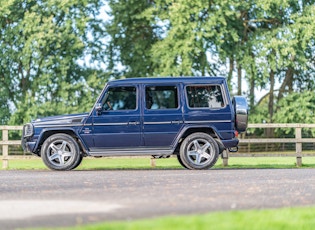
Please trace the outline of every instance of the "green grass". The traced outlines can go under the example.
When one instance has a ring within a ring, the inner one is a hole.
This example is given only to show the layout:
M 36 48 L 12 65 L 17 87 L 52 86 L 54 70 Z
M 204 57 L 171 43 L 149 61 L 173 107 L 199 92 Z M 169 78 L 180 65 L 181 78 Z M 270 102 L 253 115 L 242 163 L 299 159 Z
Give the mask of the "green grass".
M 218 230 L 267 230 L 291 230 L 304 229 L 302 230 L 314 229 L 315 223 L 315 207 L 306 207 L 304 208 L 286 208 L 270 210 L 231 211 L 227 212 L 217 212 L 199 215 L 177 216 L 171 216 L 151 219 L 130 221 L 108 222 L 104 222 L 96 224 L 85 225 L 66 228 L 59 228 L 66 230 L 137 230 L 141 229 L 160 230 L 180 230 L 184 229 L 195 230 L 209 230 L 213 229 Z
M 151 159 L 148 157 L 118 157 L 116 158 L 84 158 L 82 164 L 75 170 L 105 170 L 109 169 L 111 170 L 118 169 L 116 170 L 131 169 L 184 169 L 178 162 L 177 159 L 173 157 L 166 159 L 155 159 L 156 167 L 151 167 Z M 268 168 L 297 168 L 295 155 L 291 157 L 229 157 L 229 166 L 223 167 L 221 158 L 220 158 L 213 169 L 236 169 L 261 168 L 259 169 Z M 47 170 L 47 167 L 42 162 L 41 158 L 33 158 L 29 159 L 15 159 L 9 160 L 9 170 Z M 315 168 L 315 157 L 302 157 L 302 168 Z M 1 162 L 1 170 L 2 168 L 2 160 Z

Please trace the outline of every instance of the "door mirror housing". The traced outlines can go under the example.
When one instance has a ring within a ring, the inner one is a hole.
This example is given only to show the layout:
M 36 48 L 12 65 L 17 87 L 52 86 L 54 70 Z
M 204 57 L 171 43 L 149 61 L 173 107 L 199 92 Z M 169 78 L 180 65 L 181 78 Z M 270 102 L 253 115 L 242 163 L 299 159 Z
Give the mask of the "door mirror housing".
M 96 109 L 97 114 L 101 114 L 102 110 L 102 104 L 101 103 L 97 103 L 95 106 L 95 111 Z

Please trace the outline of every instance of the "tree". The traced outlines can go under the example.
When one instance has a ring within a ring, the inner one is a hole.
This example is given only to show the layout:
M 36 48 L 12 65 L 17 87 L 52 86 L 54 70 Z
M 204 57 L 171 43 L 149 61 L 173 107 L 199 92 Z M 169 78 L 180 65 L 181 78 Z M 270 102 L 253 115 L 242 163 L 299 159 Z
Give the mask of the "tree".
M 277 123 L 308 123 L 312 124 L 315 123 L 315 96 L 313 91 L 305 91 L 301 93 L 294 92 L 287 96 L 281 99 L 278 103 L 278 107 L 282 109 L 278 110 L 274 117 L 274 121 Z M 294 136 L 294 129 L 286 129 L 285 131 L 281 130 L 277 130 L 278 136 L 283 136 L 287 134 L 291 134 L 291 136 Z M 311 133 L 315 135 L 315 129 L 304 129 L 303 132 L 305 136 Z
M 214 75 L 222 64 L 218 56 L 216 44 L 221 41 L 218 38 L 225 32 L 220 30 L 220 25 L 226 23 L 223 15 L 219 15 L 218 11 L 213 9 L 218 5 L 212 4 L 208 1 L 167 1 L 161 0 L 154 3 L 143 15 L 151 19 L 152 23 L 158 27 L 157 31 L 160 33 L 160 40 L 152 45 L 151 53 L 154 64 L 156 67 L 154 74 L 158 76 L 177 76 L 198 75 L 196 76 Z M 212 60 L 208 60 L 210 55 Z
M 130 1 L 126 0 L 122 1 L 109 0 L 109 5 L 112 9 L 108 13 L 111 18 L 106 24 L 106 29 L 108 37 L 108 42 L 106 51 L 108 59 L 108 70 L 111 71 L 113 77 L 145 77 L 152 76 L 154 69 L 153 62 L 151 58 L 150 50 L 152 46 L 158 39 L 157 34 L 155 31 L 155 26 L 152 26 L 149 20 L 145 17 L 141 17 L 141 13 L 151 6 L 150 1 L 145 1 L 141 0 L 135 1 Z
M 258 45 L 256 62 L 261 64 L 257 67 L 262 75 L 269 76 L 269 92 L 269 116 L 266 120 L 273 123 L 274 119 L 273 116 L 283 109 L 280 102 L 282 98 L 294 92 L 302 92 L 306 90 L 314 89 L 314 49 L 314 26 L 310 21 L 315 15 L 314 1 L 287 1 L 289 2 L 277 1 L 270 2 L 261 2 L 260 8 L 265 10 L 259 21 L 266 30 L 261 31 L 257 37 Z M 279 90 L 275 91 L 276 82 L 280 82 Z
M 232 0 L 215 1 L 203 0 L 193 0 L 189 1 L 179 0 L 158 0 L 142 2 L 132 1 L 112 1 L 112 21 L 115 29 L 122 27 L 114 33 L 110 32 L 112 40 L 110 49 L 123 68 L 123 75 L 132 76 L 128 74 L 137 68 L 139 73 L 147 72 L 147 76 L 226 75 L 233 93 L 244 94 L 243 85 L 249 85 L 249 91 L 244 93 L 249 97 L 250 103 L 251 115 L 255 115 L 259 111 L 256 104 L 255 92 L 260 89 L 269 89 L 268 97 L 268 115 L 263 119 L 267 122 L 274 122 L 274 116 L 279 109 L 277 105 L 282 98 L 293 92 L 314 88 L 314 43 L 314 25 L 311 20 L 314 18 L 315 0 L 292 1 L 275 0 L 271 1 L 254 0 L 243 2 Z M 150 64 L 138 65 L 139 61 L 143 59 L 140 52 L 134 52 L 138 49 L 129 48 L 140 42 L 135 37 L 141 34 L 145 36 L 144 29 L 131 30 L 142 23 L 153 29 L 145 44 L 146 50 L 145 62 Z M 137 60 L 134 64 L 131 60 Z M 236 78 L 236 88 L 234 83 Z
M 100 54 L 102 50 L 101 44 L 98 39 L 102 34 L 102 21 L 95 16 L 99 14 L 100 4 L 97 0 L 75 0 L 71 1 L 53 0 L 38 0 L 34 1 L 18 0 L 8 0 L 0 7 L 0 37 L 0 78 L 3 89 L 7 94 L 6 105 L 10 104 L 16 111 L 10 123 L 19 124 L 35 117 L 86 110 L 85 96 L 89 90 L 87 84 L 92 72 L 96 71 L 81 63 L 87 62 L 87 56 L 91 62 L 96 60 L 103 61 Z M 103 70 L 100 75 L 101 78 L 105 75 Z M 102 85 L 105 83 L 105 79 L 101 79 Z

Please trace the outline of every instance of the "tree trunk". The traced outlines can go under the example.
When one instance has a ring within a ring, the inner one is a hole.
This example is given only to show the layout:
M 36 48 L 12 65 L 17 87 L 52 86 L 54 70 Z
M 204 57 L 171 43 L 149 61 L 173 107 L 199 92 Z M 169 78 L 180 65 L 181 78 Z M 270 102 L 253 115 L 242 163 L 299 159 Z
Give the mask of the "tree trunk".
M 288 92 L 292 92 L 293 90 L 293 82 L 294 68 L 290 67 L 286 70 L 285 78 L 282 83 L 280 87 L 278 97 L 278 102 L 283 96 L 283 95 L 286 91 L 286 87 L 288 88 Z
M 231 84 L 232 80 L 232 76 L 234 68 L 234 60 L 233 56 L 229 58 L 229 66 L 228 79 L 227 79 L 229 90 L 233 89 L 232 88 Z
M 269 118 L 269 123 L 273 123 L 274 105 L 274 87 L 275 83 L 274 72 L 272 69 L 270 72 L 270 83 L 269 100 L 268 106 Z M 274 137 L 274 128 L 267 128 L 266 131 L 266 136 L 269 138 Z
M 251 74 L 249 82 L 250 84 L 250 88 L 249 103 L 250 108 L 253 109 L 255 105 L 255 77 L 253 72 L 252 75 Z
M 269 121 L 271 124 L 273 120 L 274 106 L 274 84 L 275 86 L 274 72 L 272 69 L 270 72 L 270 84 L 269 101 L 268 107 L 269 117 Z
M 238 83 L 238 88 L 237 93 L 238 95 L 242 95 L 242 69 L 240 64 L 239 63 L 237 67 Z

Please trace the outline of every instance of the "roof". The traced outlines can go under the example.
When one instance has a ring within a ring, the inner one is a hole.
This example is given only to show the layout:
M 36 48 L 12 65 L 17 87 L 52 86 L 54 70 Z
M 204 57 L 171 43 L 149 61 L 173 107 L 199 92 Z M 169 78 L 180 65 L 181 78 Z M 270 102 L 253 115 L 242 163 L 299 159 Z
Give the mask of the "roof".
M 144 83 L 148 84 L 153 83 L 182 83 L 180 82 L 194 84 L 201 83 L 220 83 L 226 79 L 225 77 L 216 77 L 218 76 L 212 77 L 207 76 L 205 77 L 163 77 L 143 78 L 130 78 L 115 80 L 110 81 L 109 83 L 128 83 L 132 84 L 139 83 Z

